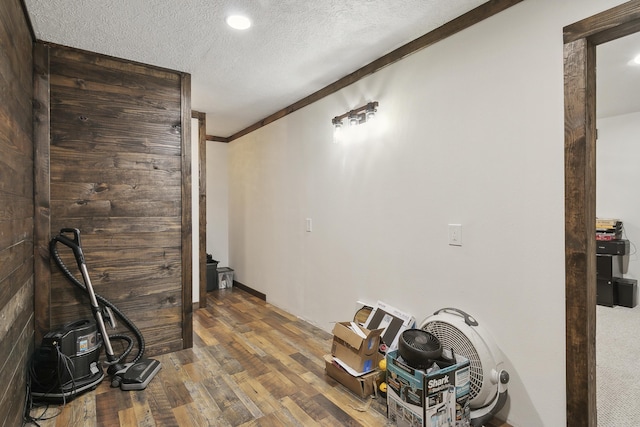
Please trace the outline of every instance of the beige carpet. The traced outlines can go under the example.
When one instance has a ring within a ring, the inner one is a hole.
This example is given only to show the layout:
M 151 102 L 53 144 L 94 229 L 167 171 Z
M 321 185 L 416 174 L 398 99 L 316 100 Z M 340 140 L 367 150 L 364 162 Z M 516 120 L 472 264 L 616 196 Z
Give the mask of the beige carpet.
M 596 306 L 596 364 L 598 427 L 640 427 L 640 305 L 633 308 L 618 306 L 612 307 Z

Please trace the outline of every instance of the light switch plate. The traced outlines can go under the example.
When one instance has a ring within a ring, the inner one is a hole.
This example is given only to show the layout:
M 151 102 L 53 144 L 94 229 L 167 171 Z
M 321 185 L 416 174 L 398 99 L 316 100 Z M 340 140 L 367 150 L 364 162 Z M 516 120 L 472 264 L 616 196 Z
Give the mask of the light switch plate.
M 454 246 L 462 246 L 462 224 L 449 224 L 448 227 L 449 245 Z

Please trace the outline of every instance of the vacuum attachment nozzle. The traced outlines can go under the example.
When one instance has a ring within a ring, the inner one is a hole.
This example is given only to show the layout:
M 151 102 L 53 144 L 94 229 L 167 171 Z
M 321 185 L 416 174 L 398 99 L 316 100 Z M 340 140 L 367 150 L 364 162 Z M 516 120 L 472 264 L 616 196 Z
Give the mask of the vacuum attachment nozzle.
M 124 368 L 114 374 L 112 378 L 111 387 L 119 387 L 123 390 L 143 390 L 158 372 L 161 368 L 161 363 L 156 360 L 143 358 L 138 361 L 139 362 L 126 364 Z

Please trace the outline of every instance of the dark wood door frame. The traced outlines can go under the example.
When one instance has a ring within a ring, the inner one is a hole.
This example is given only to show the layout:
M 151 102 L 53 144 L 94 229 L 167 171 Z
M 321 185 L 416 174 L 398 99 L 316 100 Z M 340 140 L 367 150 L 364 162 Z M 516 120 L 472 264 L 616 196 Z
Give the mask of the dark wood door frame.
M 597 423 L 596 390 L 596 291 L 595 242 L 596 125 L 596 46 L 600 44 L 640 31 L 640 0 L 634 0 L 568 26 L 564 28 L 564 99 L 565 129 L 565 214 L 566 322 L 566 373 L 567 425 L 579 427 L 595 427 Z

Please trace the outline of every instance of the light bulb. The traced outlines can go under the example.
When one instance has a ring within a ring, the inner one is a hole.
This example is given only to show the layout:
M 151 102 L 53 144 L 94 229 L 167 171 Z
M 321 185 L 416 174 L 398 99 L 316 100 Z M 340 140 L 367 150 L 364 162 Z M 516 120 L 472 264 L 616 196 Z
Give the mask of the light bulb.
M 375 107 L 376 107 L 377 103 L 373 102 L 370 103 L 366 105 L 366 113 L 365 118 L 366 116 L 366 121 L 370 121 L 374 118 L 377 111 Z
M 373 120 L 375 116 L 375 110 L 371 111 L 367 111 L 366 116 L 366 120 L 367 122 Z

